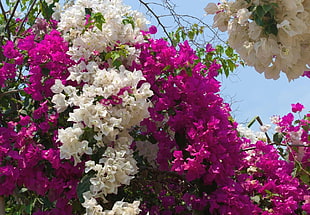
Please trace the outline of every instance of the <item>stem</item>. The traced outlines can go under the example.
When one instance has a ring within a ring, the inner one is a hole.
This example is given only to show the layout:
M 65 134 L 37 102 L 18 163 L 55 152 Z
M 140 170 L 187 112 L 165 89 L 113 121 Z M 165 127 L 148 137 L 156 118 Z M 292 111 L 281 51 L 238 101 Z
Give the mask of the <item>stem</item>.
M 258 116 L 257 115 L 256 119 L 261 126 L 263 126 L 264 125 L 260 117 Z M 266 131 L 265 133 L 267 140 L 267 141 L 270 145 L 271 141 L 271 140 Z
M 296 156 L 294 155 L 293 150 L 290 146 L 290 145 L 287 144 L 288 148 L 289 148 L 290 152 L 291 153 L 295 163 L 298 165 L 301 170 L 309 176 L 310 176 L 310 172 L 309 172 L 305 169 L 303 167 L 301 162 L 297 160 Z
M 16 2 L 10 17 L 9 18 L 9 19 L 6 24 L 5 29 L 7 32 L 8 36 L 8 40 L 10 40 L 10 31 L 9 27 L 10 23 L 13 18 L 18 6 L 20 2 L 20 0 L 19 0 Z
M 6 13 L 4 9 L 4 7 L 1 2 L 0 0 L 0 6 L 2 14 L 4 18 L 4 20 L 7 24 L 8 19 L 7 21 Z
M 17 31 L 17 37 L 19 35 L 20 31 L 21 31 L 23 26 L 27 19 L 31 11 L 35 5 L 37 0 L 34 0 L 30 6 L 30 7 L 27 13 L 22 21 L 22 22 L 19 27 Z M 15 37 L 14 41 L 16 39 Z
M 5 215 L 5 204 L 4 197 L 2 196 L 0 196 L 0 215 Z
M 5 91 L 7 92 L 0 93 L 0 98 L 9 94 L 21 92 L 19 91 L 22 91 L 22 89 L 16 89 L 18 90 Z
M 6 13 L 2 4 L 0 0 L 0 6 L 2 14 L 4 18 L 4 20 L 7 24 L 8 21 L 6 15 Z M 4 61 L 5 59 L 4 55 L 3 54 L 3 50 L 0 50 L 0 62 Z M 4 36 L 2 36 L 4 35 L 0 36 L 0 45 L 2 48 L 3 44 L 3 40 Z
M 166 28 L 161 21 L 158 15 L 149 7 L 148 3 L 145 2 L 141 0 L 139 0 L 140 3 L 145 6 L 150 13 L 154 16 L 158 23 L 161 27 L 171 43 L 172 45 L 173 43 L 173 42 L 166 29 Z

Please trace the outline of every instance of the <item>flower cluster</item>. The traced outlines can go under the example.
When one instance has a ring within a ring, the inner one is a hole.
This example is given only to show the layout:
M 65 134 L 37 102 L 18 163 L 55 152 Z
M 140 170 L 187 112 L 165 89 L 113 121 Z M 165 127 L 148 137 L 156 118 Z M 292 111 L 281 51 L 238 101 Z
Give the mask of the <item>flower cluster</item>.
M 17 66 L 22 64 L 23 62 L 23 57 L 21 53 L 17 50 L 16 51 L 15 46 L 13 42 L 11 41 L 7 41 L 7 43 L 2 47 L 3 49 L 3 54 L 6 58 L 10 60 L 10 62 L 2 62 L 2 66 L 0 69 L 0 85 L 1 87 L 5 87 L 5 84 L 6 80 L 12 80 L 15 78 L 16 74 L 16 68 Z
M 88 60 L 95 50 L 98 53 L 109 52 L 118 44 L 134 44 L 138 42 L 143 42 L 143 37 L 140 31 L 142 30 L 146 30 L 147 21 L 141 13 L 130 9 L 130 7 L 123 4 L 121 0 L 110 1 L 108 0 L 99 0 L 89 1 L 79 0 L 72 6 L 66 9 L 61 15 L 60 23 L 59 23 L 58 28 L 63 34 L 64 38 L 72 44 L 69 52 L 73 59 L 78 61 L 82 58 Z M 129 47 L 127 47 L 129 52 L 135 52 Z
M 124 214 L 129 215 L 134 215 L 139 214 L 140 211 L 139 206 L 140 201 L 135 201 L 132 203 L 131 204 L 126 202 L 120 201 L 115 202 L 115 203 L 112 209 L 110 210 L 104 210 L 103 212 L 103 208 L 99 205 L 96 204 L 96 200 L 92 198 L 93 199 L 87 199 L 87 197 L 85 197 L 86 200 L 84 204 L 83 205 L 86 209 L 86 214 L 101 215 L 120 215 Z
M 105 203 L 107 194 L 117 194 L 120 185 L 127 185 L 137 172 L 136 162 L 133 156 L 133 152 L 130 148 L 132 140 L 129 134 L 131 127 L 139 124 L 142 119 L 149 116 L 148 109 L 150 103 L 147 98 L 154 95 L 140 70 L 128 70 L 124 67 L 130 64 L 136 57 L 135 43 L 143 41 L 143 36 L 140 31 L 145 28 L 146 21 L 140 13 L 133 11 L 119 1 L 86 1 L 80 0 L 66 10 L 61 16 L 58 29 L 63 32 L 64 38 L 70 43 L 69 56 L 77 63 L 68 69 L 70 74 L 67 80 L 76 81 L 78 86 L 66 85 L 58 80 L 52 88 L 55 94 L 52 100 L 58 113 L 68 112 L 69 116 L 66 121 L 73 123 L 70 127 L 59 129 L 58 139 L 62 144 L 60 148 L 60 159 L 67 159 L 74 158 L 75 165 L 79 163 L 84 159 L 83 155 L 90 155 L 90 160 L 86 162 L 85 173 L 91 175 L 90 182 L 90 190 L 83 193 L 85 201 L 83 205 L 90 214 L 92 210 L 98 212 L 103 209 L 95 199 L 101 198 Z
M 198 59 L 194 52 L 189 46 L 187 42 L 179 45 L 179 50 L 162 40 L 151 40 L 147 43 L 140 45 L 141 53 L 139 59 L 139 64 L 134 63 L 134 68 L 143 70 L 147 81 L 151 84 L 154 95 L 151 100 L 154 106 L 150 108 L 150 118 L 144 120 L 142 124 L 148 130 L 143 133 L 152 142 L 158 146 L 157 163 L 160 170 L 173 171 L 185 177 L 188 182 L 199 183 L 199 191 L 207 190 L 197 196 L 185 192 L 183 199 L 191 209 L 201 211 L 209 209 L 211 213 L 234 212 L 242 210 L 246 213 L 250 213 L 252 207 L 250 201 L 240 187 L 231 178 L 234 174 L 235 169 L 241 164 L 242 155 L 240 151 L 241 141 L 236 130 L 237 124 L 229 120 L 229 107 L 218 94 L 220 85 L 215 77 L 220 66 L 214 61 L 208 69 L 202 64 L 196 61 Z M 228 199 L 236 199 L 234 204 L 229 204 Z
M 309 122 L 307 114 L 304 120 L 296 120 L 294 126 L 294 117 L 292 112 L 282 117 L 274 116 L 270 120 L 276 125 L 275 130 L 276 132 L 273 137 L 273 143 L 267 143 L 266 138 L 261 135 L 254 134 L 252 130 L 240 126 L 239 131 L 244 140 L 243 150 L 248 154 L 244 161 L 244 165 L 238 177 L 243 186 L 247 191 L 253 202 L 258 206 L 255 210 L 255 214 L 292 214 L 309 213 L 309 165 L 309 155 L 308 151 L 309 139 Z M 296 113 L 301 111 L 304 107 L 302 104 L 292 104 L 292 111 Z M 282 159 L 278 156 L 281 155 Z
M 57 30 L 52 30 L 50 33 L 45 35 L 43 39 L 38 43 L 35 42 L 36 38 L 35 39 L 36 35 L 32 34 L 18 41 L 18 49 L 27 51 L 29 56 L 28 60 L 29 66 L 29 82 L 28 86 L 24 89 L 26 93 L 31 94 L 33 99 L 40 101 L 46 97 L 51 97 L 53 93 L 50 88 L 55 84 L 55 79 L 64 80 L 68 77 L 68 68 L 74 63 L 70 59 L 66 53 L 68 50 L 68 45 L 64 41 L 60 34 Z M 48 73 L 50 77 L 46 79 L 46 74 L 43 73 Z
M 276 126 L 275 131 L 277 132 L 275 135 L 274 141 L 282 144 L 286 146 L 289 154 L 289 159 L 296 164 L 297 171 L 295 176 L 301 179 L 305 184 L 310 185 L 310 146 L 309 132 L 310 128 L 310 115 L 306 114 L 303 119 L 295 119 L 294 113 L 300 113 L 304 108 L 303 104 L 297 103 L 292 105 L 292 112 L 282 117 L 277 116 L 273 117 L 273 122 Z
M 19 194 L 25 200 L 24 204 L 33 205 L 34 214 L 42 214 L 42 210 L 55 214 L 72 213 L 72 203 L 77 196 L 75 191 L 83 172 L 83 162 L 75 167 L 69 162 L 65 162 L 61 161 L 57 141 L 57 126 L 63 126 L 59 119 L 59 115 L 52 107 L 51 98 L 53 94 L 50 88 L 54 84 L 56 79 L 65 81 L 69 74 L 67 68 L 73 64 L 66 52 L 68 51 L 68 45 L 60 35 L 59 31 L 49 29 L 49 31 L 44 37 L 40 37 L 31 30 L 27 31 L 23 38 L 18 39 L 15 43 L 9 40 L 3 47 L 4 53 L 6 58 L 15 70 L 9 75 L 1 77 L 15 79 L 18 84 L 20 79 L 23 81 L 13 95 L 17 99 L 23 97 L 20 101 L 21 106 L 10 104 L 11 111 L 19 111 L 20 113 L 17 118 L 5 113 L 5 108 L 7 108 L 6 99 L 11 99 L 10 94 L 4 96 L 1 105 L 0 138 L 0 169 L 1 187 L 0 194 L 5 196 L 14 195 L 17 190 L 25 190 Z M 45 199 L 49 204 L 41 206 L 39 202 L 33 202 L 29 199 L 32 195 L 36 195 L 39 200 Z M 14 82 L 4 81 L 2 87 L 16 87 Z M 2 71 L 11 72 L 5 70 L 7 62 L 3 63 Z M 21 65 L 23 65 L 27 70 L 22 70 Z
M 213 27 L 217 27 L 221 31 L 227 31 L 229 35 L 228 42 L 231 47 L 235 49 L 243 60 L 250 66 L 254 66 L 257 71 L 261 73 L 264 72 L 266 78 L 278 79 L 280 71 L 284 72 L 289 80 L 298 78 L 303 75 L 304 71 L 310 70 L 307 67 L 310 51 L 309 38 L 309 28 L 308 15 L 310 11 L 310 5 L 305 1 L 276 0 L 270 1 L 255 1 L 239 0 L 227 2 L 223 0 L 221 4 L 209 3 L 205 9 L 208 14 L 215 14 Z
M 303 210 L 309 213 L 309 203 L 305 203 L 302 208 L 299 206 L 305 202 L 308 192 L 307 188 L 301 184 L 298 178 L 292 176 L 294 166 L 293 164 L 279 158 L 279 154 L 274 146 L 269 145 L 262 141 L 258 141 L 254 144 L 249 145 L 255 149 L 248 151 L 248 158 L 244 165 L 243 169 L 246 173 L 239 177 L 244 181 L 243 186 L 247 191 L 252 200 L 258 207 L 254 210 L 254 214 L 299 214 Z

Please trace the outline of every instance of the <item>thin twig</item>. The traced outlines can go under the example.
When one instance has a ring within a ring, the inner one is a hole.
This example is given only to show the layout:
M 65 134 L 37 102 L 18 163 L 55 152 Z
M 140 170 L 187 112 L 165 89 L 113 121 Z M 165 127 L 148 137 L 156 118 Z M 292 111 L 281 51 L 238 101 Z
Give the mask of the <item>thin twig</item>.
M 2 196 L 0 196 L 0 215 L 5 215 L 5 204 L 4 197 Z
M 239 151 L 243 152 L 253 150 L 257 148 L 255 147 L 250 147 L 248 148 L 242 149 Z
M 8 40 L 10 40 L 10 32 L 9 25 L 14 16 L 15 13 L 20 2 L 20 0 L 17 0 L 17 1 L 14 7 L 10 17 L 9 16 L 9 20 L 6 22 L 5 31 L 7 31 L 8 35 Z
M 205 39 L 205 35 L 201 33 L 202 38 L 202 42 L 198 42 L 195 40 L 190 42 L 197 47 L 201 47 L 213 40 L 218 39 L 221 43 L 225 43 L 225 41 L 220 38 L 218 34 L 218 32 L 213 29 L 206 23 L 200 18 L 191 15 L 179 14 L 175 11 L 176 4 L 169 0 L 162 0 L 162 3 L 154 2 L 146 2 L 142 0 L 138 1 L 145 6 L 150 14 L 155 17 L 155 18 L 161 27 L 164 31 L 171 43 L 172 39 L 167 32 L 168 27 L 164 25 L 161 19 L 162 18 L 167 17 L 171 17 L 174 21 L 175 25 L 179 27 L 183 27 L 185 30 L 191 28 L 184 26 L 187 25 L 192 26 L 195 21 L 200 25 L 207 28 L 208 30 L 212 32 L 213 36 L 213 37 L 209 38 L 208 41 Z M 163 14 L 159 15 L 155 13 L 155 11 L 149 6 L 152 5 L 159 6 L 164 8 L 169 11 L 167 12 L 170 14 Z
M 289 148 L 294 147 L 310 147 L 310 145 L 294 144 L 289 145 L 291 144 L 285 144 L 273 143 L 269 143 L 269 145 L 275 145 L 282 146 L 291 147 Z M 256 147 L 248 147 L 250 148 L 246 148 L 239 150 L 242 152 L 256 149 Z
M 296 157 L 294 155 L 291 147 L 289 146 L 292 146 L 287 144 L 288 147 L 293 157 L 295 163 L 299 166 L 301 170 L 309 176 L 310 176 L 310 172 L 304 169 L 300 161 L 298 161 Z
M 277 145 L 281 146 L 296 147 L 310 147 L 310 145 L 295 144 L 288 144 L 274 143 L 270 143 L 270 145 Z
M 6 21 L 7 23 L 7 20 L 6 13 L 2 4 L 0 0 L 0 5 L 1 11 L 3 15 L 5 23 Z
M 0 94 L 0 98 L 7 95 L 17 93 L 23 90 L 21 89 L 16 89 L 18 90 L 13 90 L 4 92 Z
M 148 3 L 145 2 L 141 0 L 139 0 L 140 3 L 145 6 L 150 13 L 154 16 L 158 23 L 160 25 L 164 32 L 167 36 L 170 41 L 171 44 L 173 44 L 173 42 L 169 35 L 169 34 L 166 29 L 166 28 L 161 21 L 157 14 L 149 7 Z
M 19 27 L 17 33 L 18 36 L 20 32 L 21 31 L 22 27 L 27 19 L 35 4 L 37 0 L 34 0 L 28 11 Z
M 1 1 L 0 0 L 0 5 L 1 9 L 4 19 L 4 20 L 7 24 L 8 19 L 7 21 L 6 13 L 3 6 Z M 4 61 L 5 58 L 3 54 L 3 50 L 1 48 L 0 51 L 0 62 Z M 3 44 L 3 40 L 4 36 L 0 36 L 0 45 L 2 48 Z

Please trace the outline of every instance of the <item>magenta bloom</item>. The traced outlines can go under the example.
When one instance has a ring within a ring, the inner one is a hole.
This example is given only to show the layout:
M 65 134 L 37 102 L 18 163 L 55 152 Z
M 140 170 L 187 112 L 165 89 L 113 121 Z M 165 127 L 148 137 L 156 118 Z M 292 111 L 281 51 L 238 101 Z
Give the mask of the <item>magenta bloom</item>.
M 16 49 L 15 51 L 14 43 L 11 41 L 9 41 L 5 44 L 7 45 L 2 46 L 3 50 L 3 52 L 4 56 L 10 59 L 11 59 L 21 56 L 21 55 Z
M 291 104 L 292 108 L 292 112 L 296 113 L 297 112 L 301 112 L 304 108 L 304 106 L 302 104 L 298 103 L 294 104 Z
M 157 30 L 157 29 L 153 24 L 149 29 L 149 33 L 152 34 L 156 34 Z
M 304 74 L 302 76 L 310 78 L 310 71 L 304 71 Z
M 211 52 L 216 50 L 212 47 L 212 45 L 208 43 L 206 46 L 206 52 Z

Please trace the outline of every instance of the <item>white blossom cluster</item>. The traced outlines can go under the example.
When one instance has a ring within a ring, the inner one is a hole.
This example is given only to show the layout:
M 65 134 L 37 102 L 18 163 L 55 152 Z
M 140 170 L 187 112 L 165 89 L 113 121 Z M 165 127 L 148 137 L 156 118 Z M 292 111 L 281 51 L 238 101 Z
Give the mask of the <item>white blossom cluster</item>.
M 147 99 L 152 95 L 149 83 L 144 83 L 138 88 L 138 82 L 145 79 L 140 71 L 128 71 L 122 65 L 119 69 L 113 68 L 105 69 L 101 70 L 97 67 L 93 68 L 92 79 L 79 90 L 71 86 L 63 86 L 60 80 L 57 80 L 52 89 L 55 94 L 52 100 L 58 112 L 63 112 L 69 105 L 75 108 L 69 115 L 68 121 L 74 122 L 80 128 L 80 132 L 86 127 L 93 129 L 96 134 L 94 137 L 97 141 L 97 146 L 102 146 L 108 143 L 115 141 L 120 132 L 138 124 L 144 118 L 149 116 L 148 108 L 150 104 Z M 76 148 L 71 145 L 76 145 L 77 137 L 73 142 L 72 138 L 66 138 L 71 132 L 72 128 L 67 128 L 59 133 L 59 138 L 63 144 L 61 147 L 61 155 L 63 159 L 77 154 Z M 112 102 L 117 98 L 117 103 Z M 81 155 L 84 153 L 78 153 Z M 108 103 L 103 103 L 103 101 Z
M 78 0 L 74 5 L 61 14 L 61 19 L 58 28 L 63 34 L 64 38 L 69 41 L 72 45 L 69 52 L 73 60 L 78 60 L 82 57 L 88 60 L 92 53 L 95 51 L 99 53 L 110 51 L 110 48 L 113 48 L 116 43 L 125 44 L 132 44 L 143 41 L 143 37 L 140 31 L 142 30 L 146 30 L 146 25 L 148 22 L 143 15 L 139 11 L 131 10 L 130 6 L 125 6 L 122 2 L 122 0 L 94 0 L 90 1 L 86 0 Z M 85 9 L 89 9 L 92 14 L 100 13 L 103 17 L 102 23 L 100 22 L 101 29 L 96 25 L 86 28 L 86 24 L 88 21 Z M 128 51 L 133 52 L 133 48 Z
M 148 109 L 151 103 L 148 98 L 154 94 L 150 89 L 150 84 L 146 82 L 142 83 L 145 79 L 141 71 L 130 71 L 126 69 L 136 57 L 138 51 L 133 47 L 136 43 L 144 41 L 140 31 L 146 27 L 147 21 L 140 13 L 130 10 L 130 7 L 123 5 L 122 0 L 78 0 L 75 4 L 65 10 L 60 19 L 59 28 L 70 45 L 68 53 L 76 64 L 68 69 L 70 74 L 67 80 L 76 81 L 79 86 L 64 85 L 61 80 L 56 80 L 54 85 L 51 89 L 55 94 L 52 99 L 55 108 L 60 114 L 71 106 L 68 121 L 74 123 L 72 127 L 59 129 L 58 139 L 62 144 L 60 148 L 60 159 L 69 159 L 73 157 L 75 164 L 81 162 L 83 154 L 94 155 L 101 157 L 98 163 L 92 160 L 85 162 L 85 173 L 95 174 L 90 180 L 90 190 L 83 194 L 85 201 L 83 205 L 86 209 L 86 214 L 139 214 L 139 201 L 131 204 L 117 201 L 111 211 L 103 210 L 102 206 L 95 200 L 100 198 L 105 202 L 107 194 L 117 194 L 120 185 L 129 185 L 130 181 L 138 171 L 136 161 L 133 157 L 133 151 L 129 148 L 133 140 L 129 133 L 132 126 L 138 125 L 145 118 L 149 116 Z M 117 66 L 113 65 L 113 56 L 108 53 L 120 50 L 126 55 L 119 54 L 121 65 Z
M 124 147 L 124 143 L 121 141 L 117 141 L 115 148 L 108 147 L 97 165 L 94 161 L 87 161 L 85 165 L 86 167 L 85 172 L 87 173 L 92 170 L 96 172 L 94 177 L 89 181 L 91 182 L 90 191 L 93 197 L 105 199 L 108 194 L 117 194 L 117 188 L 121 186 L 122 184 L 129 185 L 130 181 L 138 171 L 136 164 L 136 160 L 133 159 L 131 151 L 128 148 Z M 127 141 L 127 146 L 131 143 L 128 139 L 124 138 L 125 141 Z
M 279 79 L 280 71 L 284 72 L 289 80 L 295 79 L 302 75 L 305 71 L 309 70 L 310 48 L 310 5 L 309 1 L 303 0 L 253 0 L 249 1 L 243 0 L 239 0 L 231 1 L 221 0 L 222 4 L 209 3 L 205 9 L 207 14 L 215 14 L 214 19 L 213 27 L 216 27 L 223 32 L 227 31 L 229 35 L 228 42 L 231 47 L 237 51 L 242 59 L 250 66 L 254 66 L 257 71 L 264 74 L 267 79 Z M 274 18 L 276 22 L 276 27 L 278 31 L 277 35 L 265 32 L 263 27 L 258 25 L 253 19 L 253 10 L 259 6 L 270 5 L 273 3 L 275 4 L 274 9 L 275 11 Z
M 113 206 L 112 210 L 103 210 L 103 208 L 97 203 L 96 199 L 92 197 L 89 193 L 85 193 L 84 196 L 85 201 L 82 205 L 86 208 L 86 215 L 90 214 L 93 215 L 135 215 L 139 214 L 140 211 L 139 206 L 140 202 L 138 201 L 134 201 L 133 203 L 129 203 L 121 201 L 117 201 Z
M 261 131 L 262 132 L 255 132 L 251 129 L 242 125 L 243 124 L 238 124 L 237 129 L 238 132 L 241 137 L 244 137 L 250 140 L 251 142 L 251 144 L 255 144 L 257 141 L 261 140 L 266 141 L 266 137 L 265 133 Z

